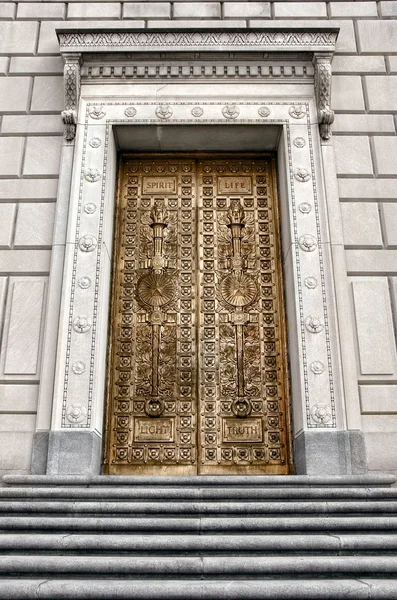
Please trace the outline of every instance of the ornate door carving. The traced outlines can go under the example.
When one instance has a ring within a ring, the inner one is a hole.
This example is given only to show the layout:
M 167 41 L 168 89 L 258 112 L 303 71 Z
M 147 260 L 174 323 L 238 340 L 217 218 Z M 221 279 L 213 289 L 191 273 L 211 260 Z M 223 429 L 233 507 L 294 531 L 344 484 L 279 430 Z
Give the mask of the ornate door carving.
M 108 380 L 107 439 L 104 469 L 110 473 L 180 474 L 211 473 L 288 473 L 290 469 L 288 391 L 284 312 L 274 168 L 271 157 L 230 156 L 194 158 L 175 156 L 124 157 L 121 166 L 116 224 Z

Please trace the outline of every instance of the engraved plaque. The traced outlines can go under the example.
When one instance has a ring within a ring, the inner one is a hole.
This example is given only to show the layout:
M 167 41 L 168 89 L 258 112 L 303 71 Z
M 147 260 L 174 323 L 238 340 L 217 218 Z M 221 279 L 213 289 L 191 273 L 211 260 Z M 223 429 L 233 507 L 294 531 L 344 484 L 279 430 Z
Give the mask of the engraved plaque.
M 261 418 L 247 418 L 243 419 L 239 418 L 223 418 L 223 442 L 238 443 L 258 443 L 263 441 L 262 422 Z
M 237 176 L 233 177 L 225 176 L 218 176 L 218 194 L 224 195 L 245 194 L 252 194 L 252 181 L 251 177 L 245 176 L 241 177 Z
M 143 177 L 142 186 L 142 193 L 146 195 L 148 194 L 153 195 L 173 195 L 177 193 L 177 181 L 176 177 Z
M 140 417 L 135 419 L 134 428 L 134 442 L 174 442 L 174 420 L 171 418 L 165 418 L 157 419 Z

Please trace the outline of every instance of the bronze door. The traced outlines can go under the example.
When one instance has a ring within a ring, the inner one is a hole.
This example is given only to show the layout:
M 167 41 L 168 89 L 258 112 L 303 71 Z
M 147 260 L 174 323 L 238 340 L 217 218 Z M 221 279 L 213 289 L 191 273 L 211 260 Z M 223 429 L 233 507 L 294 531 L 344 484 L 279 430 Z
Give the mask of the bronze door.
M 135 156 L 121 159 L 114 250 L 111 322 L 109 338 L 105 471 L 114 474 L 281 474 L 291 472 L 290 429 L 285 326 L 274 161 L 271 156 L 231 155 L 189 157 L 175 155 Z

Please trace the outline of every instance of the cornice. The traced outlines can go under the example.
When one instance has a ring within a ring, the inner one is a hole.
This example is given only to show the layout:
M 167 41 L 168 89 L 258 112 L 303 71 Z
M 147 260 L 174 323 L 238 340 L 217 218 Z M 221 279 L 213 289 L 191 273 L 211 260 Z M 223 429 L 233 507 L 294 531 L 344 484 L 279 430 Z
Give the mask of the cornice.
M 339 28 L 334 26 L 285 26 L 281 23 L 276 24 L 272 23 L 266 28 L 251 29 L 177 30 L 152 29 L 130 30 L 119 26 L 108 29 L 105 25 L 97 28 L 73 28 L 73 22 L 68 27 L 64 26 L 57 29 L 61 53 L 78 52 L 108 52 L 187 51 L 250 51 L 254 50 L 263 52 L 283 51 L 334 52 Z

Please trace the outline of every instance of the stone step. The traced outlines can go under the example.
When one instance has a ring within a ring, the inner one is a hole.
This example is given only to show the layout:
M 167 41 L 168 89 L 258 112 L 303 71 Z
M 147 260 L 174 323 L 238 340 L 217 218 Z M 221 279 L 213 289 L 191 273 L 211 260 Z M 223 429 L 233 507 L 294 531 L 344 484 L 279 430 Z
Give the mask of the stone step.
M 142 515 L 238 515 L 287 515 L 299 517 L 301 515 L 340 514 L 349 518 L 353 515 L 368 514 L 397 515 L 397 501 L 380 500 L 376 501 L 344 501 L 264 502 L 246 501 L 242 502 L 226 501 L 202 502 L 192 501 L 165 501 L 161 502 L 123 501 L 114 502 L 102 501 L 93 502 L 69 501 L 9 501 L 3 500 L 0 504 L 0 514 L 41 514 L 50 515 L 54 514 L 65 515 L 71 514 L 88 515 L 123 515 L 127 516 Z
M 244 488 L 267 487 L 283 488 L 306 487 L 328 487 L 332 488 L 339 487 L 389 487 L 396 484 L 396 476 L 389 474 L 374 474 L 370 475 L 332 476 L 310 476 L 306 475 L 280 476 L 228 476 L 224 475 L 210 476 L 111 476 L 102 475 L 90 477 L 73 475 L 67 476 L 29 475 L 5 475 L 2 479 L 4 485 L 21 486 L 52 487 L 59 485 L 64 486 L 79 486 L 134 487 L 147 486 L 153 489 L 158 486 L 165 487 L 191 487 L 195 488 L 210 487 L 239 487 Z
M 253 487 L 247 486 L 241 487 L 179 487 L 157 486 L 153 488 L 149 486 L 140 486 L 136 487 L 128 486 L 91 486 L 87 487 L 77 486 L 70 487 L 64 485 L 53 487 L 0 487 L 0 501 L 7 500 L 38 500 L 43 499 L 84 500 L 160 500 L 164 501 L 197 500 L 279 500 L 286 502 L 301 500 L 333 500 L 338 499 L 348 502 L 359 500 L 368 500 L 397 499 L 397 487 L 372 488 L 339 487 L 283 487 L 279 488 L 269 487 Z
M 291 533 L 306 532 L 373 532 L 380 531 L 390 533 L 397 532 L 397 516 L 326 516 L 314 516 L 264 517 L 260 516 L 252 517 L 248 516 L 186 517 L 182 516 L 150 517 L 145 516 L 131 517 L 93 517 L 89 516 L 81 517 L 77 515 L 73 517 L 57 516 L 50 517 L 38 516 L 0 516 L 0 532 L 10 531 L 63 532 L 75 531 L 84 532 L 138 532 L 211 533 L 216 535 L 220 533 L 236 533 L 245 534 L 249 532 L 273 533 L 287 532 Z
M 311 579 L 307 580 L 294 578 L 278 580 L 261 579 L 257 580 L 237 580 L 233 579 L 215 580 L 132 580 L 121 580 L 98 578 L 90 580 L 78 579 L 49 580 L 46 578 L 1 580 L 0 599 L 5 600 L 23 599 L 70 600 L 110 600 L 132 599 L 137 600 L 346 600 L 361 600 L 365 599 L 378 600 L 396 600 L 396 580 L 386 580 L 374 578 L 352 579 Z
M 378 577 L 385 574 L 389 577 L 397 577 L 397 556 L 285 556 L 264 556 L 248 555 L 243 557 L 229 556 L 108 556 L 56 556 L 47 554 L 38 556 L 20 555 L 0 556 L 0 576 L 43 576 L 62 577 L 66 575 L 91 577 L 100 576 L 119 576 L 135 578 L 164 578 L 176 576 L 180 577 L 213 578 L 250 576 L 263 578 L 325 576 L 329 578 L 349 576 L 358 577 Z
M 391 553 L 397 551 L 397 534 L 329 534 L 325 533 L 315 534 L 279 534 L 257 535 L 253 534 L 239 535 L 211 535 L 213 534 L 195 535 L 188 534 L 160 535 L 155 533 L 151 535 L 101 534 L 72 534 L 66 536 L 62 534 L 42 534 L 10 533 L 0 535 L 0 552 L 18 552 L 41 553 L 46 552 L 68 554 L 87 552 L 100 554 L 127 553 L 153 554 L 178 553 L 225 553 L 229 555 L 247 553 L 300 553 L 308 554 L 317 553 L 342 555 L 352 553 Z

